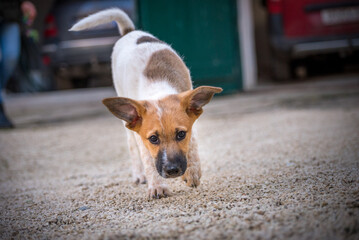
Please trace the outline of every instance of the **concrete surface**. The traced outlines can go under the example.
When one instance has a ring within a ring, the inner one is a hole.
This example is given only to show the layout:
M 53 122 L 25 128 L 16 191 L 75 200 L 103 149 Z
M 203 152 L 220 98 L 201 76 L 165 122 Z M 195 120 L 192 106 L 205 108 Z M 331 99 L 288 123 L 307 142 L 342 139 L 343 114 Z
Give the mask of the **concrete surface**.
M 146 200 L 146 185 L 135 186 L 132 181 L 124 130 L 120 121 L 108 113 L 99 101 L 104 97 L 113 96 L 114 92 L 109 88 L 22 96 L 8 96 L 7 108 L 18 129 L 0 131 L 0 239 L 142 239 L 146 238 L 179 239 L 359 239 L 359 77 L 353 76 L 347 78 L 277 87 L 263 87 L 249 93 L 218 97 L 205 108 L 205 112 L 197 124 L 199 136 L 199 147 L 203 171 L 202 184 L 196 189 L 187 188 L 178 178 L 168 181 L 174 194 L 170 198 L 155 200 Z

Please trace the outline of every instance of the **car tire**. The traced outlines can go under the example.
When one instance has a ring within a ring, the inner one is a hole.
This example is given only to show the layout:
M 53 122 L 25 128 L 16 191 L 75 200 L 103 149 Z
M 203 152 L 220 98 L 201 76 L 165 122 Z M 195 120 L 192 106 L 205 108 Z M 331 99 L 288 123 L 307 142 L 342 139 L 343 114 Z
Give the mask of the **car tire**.
M 271 62 L 272 74 L 273 79 L 279 81 L 286 81 L 290 80 L 291 77 L 290 60 L 278 57 L 279 56 L 274 56 Z
M 89 77 L 85 76 L 87 77 L 75 77 L 71 78 L 71 80 L 73 88 L 87 88 L 89 85 Z

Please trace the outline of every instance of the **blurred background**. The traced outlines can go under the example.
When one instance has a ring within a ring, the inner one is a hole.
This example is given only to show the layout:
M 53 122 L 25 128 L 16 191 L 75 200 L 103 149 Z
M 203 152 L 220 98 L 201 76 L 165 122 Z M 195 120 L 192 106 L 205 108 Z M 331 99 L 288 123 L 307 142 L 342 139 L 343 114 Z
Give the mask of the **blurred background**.
M 13 66 L 2 66 L 2 91 L 13 96 L 20 93 L 52 92 L 58 90 L 91 88 L 112 86 L 110 59 L 113 45 L 120 37 L 115 23 L 105 24 L 91 30 L 79 32 L 68 32 L 69 28 L 80 19 L 95 12 L 112 7 L 118 7 L 126 11 L 135 23 L 137 28 L 150 32 L 171 45 L 184 59 L 191 72 L 195 86 L 206 84 L 223 87 L 225 94 L 252 90 L 264 86 L 313 81 L 319 77 L 340 76 L 344 74 L 359 75 L 359 0 L 195 0 L 178 0 L 174 1 L 158 0 L 35 0 L 29 1 L 3 0 L 0 4 L 0 15 L 2 43 L 0 58 L 5 65 L 13 61 Z M 16 34 L 7 34 L 4 29 L 10 23 L 18 29 Z M 6 52 L 9 48 L 15 48 L 10 55 Z
M 7 84 L 7 90 L 11 92 L 30 92 L 108 86 L 112 84 L 111 80 L 110 59 L 112 47 L 120 36 L 114 23 L 104 25 L 92 30 L 81 32 L 68 32 L 69 28 L 80 19 L 90 14 L 106 8 L 117 7 L 125 10 L 136 24 L 137 28 L 150 32 L 173 46 L 185 60 L 191 71 L 195 85 L 207 84 L 223 87 L 227 93 L 249 89 L 261 84 L 289 82 L 307 79 L 313 76 L 353 72 L 357 73 L 359 69 L 359 0 L 227 0 L 223 1 L 207 0 L 192 1 L 188 0 L 175 1 L 157 0 L 51 0 L 31 0 L 37 13 L 31 26 L 21 27 L 21 52 L 18 65 Z M 29 29 L 37 33 L 29 35 Z M 20 24 L 27 25 L 23 20 Z

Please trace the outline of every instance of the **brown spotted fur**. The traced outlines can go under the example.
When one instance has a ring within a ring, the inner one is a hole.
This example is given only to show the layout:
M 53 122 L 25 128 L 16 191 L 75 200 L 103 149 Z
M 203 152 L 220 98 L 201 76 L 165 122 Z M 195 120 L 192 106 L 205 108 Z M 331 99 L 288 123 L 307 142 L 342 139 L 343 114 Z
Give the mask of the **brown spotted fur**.
M 144 75 L 149 79 L 153 81 L 161 81 L 166 80 L 173 87 L 179 92 L 190 90 L 192 86 L 191 85 L 190 75 L 188 70 L 181 58 L 176 55 L 172 50 L 164 49 L 153 53 L 144 71 Z
M 136 42 L 136 44 L 149 43 L 160 43 L 165 44 L 164 42 L 156 38 L 149 36 L 143 36 L 139 38 L 138 38 Z

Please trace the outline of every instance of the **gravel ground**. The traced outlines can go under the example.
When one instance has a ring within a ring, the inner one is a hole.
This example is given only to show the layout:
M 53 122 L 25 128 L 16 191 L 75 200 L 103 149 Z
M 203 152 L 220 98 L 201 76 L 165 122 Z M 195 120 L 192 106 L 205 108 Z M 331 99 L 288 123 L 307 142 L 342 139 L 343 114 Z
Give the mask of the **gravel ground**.
M 342 88 L 295 89 L 220 97 L 211 103 L 197 124 L 203 173 L 201 185 L 195 189 L 187 188 L 180 179 L 168 180 L 174 196 L 157 200 L 146 200 L 146 185 L 135 186 L 131 181 L 130 163 L 122 124 L 108 113 L 96 117 L 48 124 L 25 125 L 14 130 L 0 131 L 0 239 L 121 239 L 125 238 L 200 239 L 359 239 L 359 85 L 357 81 L 353 86 Z

